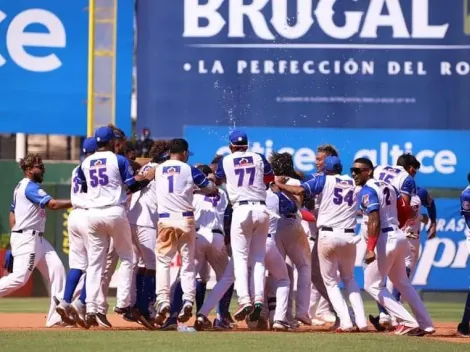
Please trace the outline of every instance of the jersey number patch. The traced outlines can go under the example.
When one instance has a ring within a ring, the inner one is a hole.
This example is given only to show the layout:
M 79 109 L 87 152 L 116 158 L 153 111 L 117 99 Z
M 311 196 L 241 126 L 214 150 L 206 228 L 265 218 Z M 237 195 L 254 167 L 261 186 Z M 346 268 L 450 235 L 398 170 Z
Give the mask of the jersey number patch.
M 79 178 L 77 176 L 73 178 L 73 193 L 75 194 L 80 192 L 81 190 L 81 186 Z
M 255 167 L 251 167 L 247 168 L 242 168 L 236 169 L 234 170 L 236 175 L 238 175 L 238 182 L 237 186 L 239 187 L 243 186 L 244 182 L 245 175 L 248 175 L 249 179 L 248 180 L 248 184 L 249 186 L 253 185 L 255 176 L 255 171 L 256 171 Z
M 174 175 L 169 175 L 168 177 L 167 175 L 168 185 L 168 191 L 169 193 L 173 193 L 174 189 Z
M 385 197 L 385 201 L 386 205 L 390 205 L 391 204 L 390 197 L 391 196 L 390 189 L 387 187 L 386 186 L 383 190 L 383 193 Z
M 97 187 L 98 185 L 105 186 L 109 183 L 109 177 L 108 177 L 106 168 L 100 167 L 102 168 L 98 168 L 90 169 L 90 183 L 91 187 Z
M 334 194 L 333 203 L 337 205 L 339 205 L 343 203 L 344 202 L 348 204 L 348 206 L 352 206 L 354 202 L 354 194 L 353 190 L 346 190 L 347 193 L 344 196 L 343 193 L 344 189 L 340 188 L 334 188 Z
M 395 176 L 395 175 L 387 173 L 380 173 L 379 178 L 379 180 L 383 181 L 387 183 L 391 183 Z

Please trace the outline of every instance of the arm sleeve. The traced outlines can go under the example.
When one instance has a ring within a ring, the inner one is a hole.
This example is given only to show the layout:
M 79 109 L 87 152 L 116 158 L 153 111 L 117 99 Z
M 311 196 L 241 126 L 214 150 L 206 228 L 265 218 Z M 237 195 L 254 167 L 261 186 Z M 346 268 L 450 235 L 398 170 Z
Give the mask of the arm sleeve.
M 321 174 L 314 176 L 309 180 L 301 184 L 301 186 L 305 191 L 305 195 L 309 196 L 321 193 L 323 191 L 326 181 L 326 175 L 322 174 Z
M 219 160 L 217 168 L 215 174 L 218 179 L 224 179 L 226 177 L 223 165 L 223 160 L 225 159 L 223 158 Z
M 378 211 L 380 208 L 380 204 L 377 193 L 373 188 L 366 186 L 364 186 L 361 191 L 359 195 L 359 198 L 361 206 L 364 210 L 366 214 L 370 214 L 373 211 Z
M 127 185 L 129 187 L 133 185 L 136 181 L 134 177 L 134 173 L 133 169 L 129 163 L 128 159 L 127 159 L 120 155 L 117 155 L 118 165 L 121 178 L 123 183 Z
M 423 206 L 427 208 L 428 214 L 430 219 L 432 223 L 435 223 L 437 218 L 437 211 L 435 203 L 433 199 L 429 193 L 425 188 L 417 188 L 417 194 L 419 197 Z
M 51 196 L 41 189 L 40 189 L 38 184 L 31 182 L 26 186 L 25 193 L 27 199 L 31 201 L 32 203 L 40 205 L 41 208 L 45 208 L 47 204 L 52 198 Z
M 400 192 L 411 196 L 411 195 L 416 194 L 416 186 L 415 181 L 411 176 L 407 176 L 404 181 L 401 187 Z
M 208 186 L 209 185 L 209 181 L 203 173 L 198 169 L 192 166 L 191 167 L 191 173 L 194 184 L 198 186 L 200 188 L 204 188 Z

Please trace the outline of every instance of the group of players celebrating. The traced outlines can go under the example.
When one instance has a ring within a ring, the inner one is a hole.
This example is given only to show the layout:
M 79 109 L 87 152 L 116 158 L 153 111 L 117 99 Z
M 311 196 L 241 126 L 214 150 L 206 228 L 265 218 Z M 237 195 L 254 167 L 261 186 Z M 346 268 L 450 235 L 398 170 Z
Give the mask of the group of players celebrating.
M 414 178 L 421 165 L 412 154 L 402 154 L 394 165 L 374 166 L 368 158 L 357 158 L 345 174 L 337 150 L 331 145 L 319 146 L 316 157 L 317 173 L 307 176 L 295 171 L 291 154 L 273 152 L 268 161 L 263 155 L 249 151 L 248 137 L 243 131 L 235 130 L 229 136 L 231 154 L 216 157 L 211 164 L 190 166 L 188 159 L 191 154 L 187 140 L 155 141 L 149 160 L 138 163 L 123 156 L 123 132 L 113 127 L 102 127 L 83 143 L 84 160 L 73 170 L 70 202 L 54 200 L 38 187 L 45 169 L 39 156 L 27 156 L 22 166 L 25 176 L 25 201 L 33 211 L 23 214 L 18 205 L 11 206 L 12 237 L 31 232 L 44 233 L 44 224 L 22 220 L 42 208 L 59 209 L 74 206 L 69 218 L 70 254 L 67 278 L 56 268 L 57 275 L 50 277 L 53 299 L 48 326 L 54 309 L 63 323 L 88 328 L 95 326 L 112 327 L 107 318 L 107 297 L 110 280 L 119 260 L 116 313 L 149 329 L 172 330 L 189 321 L 195 311 L 194 329 L 234 329 L 239 321 L 245 321 L 250 329 L 291 331 L 301 326 L 332 324 L 331 330 L 339 332 L 364 332 L 368 330 L 368 320 L 379 331 L 392 331 L 398 335 L 424 336 L 436 332 L 431 319 L 411 280 L 419 255 L 421 227 L 429 218 L 420 212 L 422 204 L 427 208 L 431 225 L 427 230 L 429 240 L 436 235 L 436 210 L 434 202 L 425 189 L 416 187 Z M 364 258 L 364 288 L 378 303 L 380 315 L 366 317 L 359 287 L 353 275 L 357 244 L 364 240 L 367 247 Z M 463 336 L 469 336 L 470 308 L 466 310 L 457 332 Z M 171 283 L 171 263 L 178 252 L 182 260 L 176 280 Z M 462 194 L 462 214 L 470 217 L 470 189 Z M 205 293 L 211 270 L 215 272 L 216 284 L 206 298 Z M 239 307 L 230 315 L 230 302 L 236 289 Z M 31 182 L 39 189 L 37 197 L 30 196 Z M 12 254 L 16 264 L 18 250 L 12 238 Z M 18 264 L 10 275 L 25 275 Z M 343 282 L 349 303 L 344 299 L 339 287 Z M 208 318 L 215 307 L 217 316 L 212 323 Z M 354 229 L 362 216 L 360 235 Z M 15 189 L 15 202 L 22 191 L 22 187 Z M 402 300 L 409 304 L 413 315 L 402 305 Z M 294 289 L 294 270 L 298 272 Z M 46 258 L 42 253 L 37 262 Z

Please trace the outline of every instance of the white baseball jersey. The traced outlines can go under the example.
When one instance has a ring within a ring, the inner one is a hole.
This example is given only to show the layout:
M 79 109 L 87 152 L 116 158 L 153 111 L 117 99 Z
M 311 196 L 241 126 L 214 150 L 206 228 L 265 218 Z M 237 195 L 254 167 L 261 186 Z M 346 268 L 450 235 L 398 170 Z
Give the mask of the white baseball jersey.
M 130 224 L 135 225 L 153 228 L 155 228 L 158 220 L 156 190 L 156 182 L 154 178 L 146 187 L 139 191 L 132 194 L 129 209 L 127 215 Z M 151 168 L 159 165 L 157 163 L 149 162 L 140 169 L 139 174 L 142 175 Z
M 416 185 L 414 180 L 402 166 L 384 166 L 378 165 L 374 170 L 374 178 L 385 182 L 390 184 L 396 188 L 399 192 L 411 196 L 416 194 Z
M 87 193 L 83 192 L 82 187 L 82 185 L 78 176 L 79 165 L 72 172 L 71 193 L 70 198 L 73 208 L 79 208 L 83 209 L 86 208 L 87 197 Z
M 317 228 L 328 227 L 346 229 L 355 229 L 357 218 L 356 212 L 357 208 L 357 197 L 359 190 L 356 186 L 352 178 L 348 175 L 332 175 L 318 174 L 308 181 L 302 184 L 306 194 L 310 196 L 316 194 L 322 194 L 322 198 L 319 207 L 317 221 Z
M 196 223 L 198 228 L 201 227 L 219 230 L 224 232 L 224 219 L 225 211 L 228 205 L 228 199 L 226 194 L 222 191 L 215 196 L 210 196 L 199 194 L 194 194 L 193 203 Z
M 209 186 L 209 181 L 201 171 L 196 168 L 178 160 L 167 160 L 158 166 L 155 174 L 158 209 L 159 214 L 194 212 L 193 201 L 193 193 L 195 186 L 202 188 Z
M 87 199 L 86 208 L 99 208 L 118 205 L 124 205 L 126 202 L 126 193 L 124 185 L 130 186 L 136 182 L 133 174 L 133 170 L 126 158 L 120 155 L 117 155 L 110 151 L 99 151 L 85 158 L 78 170 L 77 176 L 79 181 L 82 185 L 86 184 Z
M 264 181 L 264 176 L 273 174 L 271 166 L 263 155 L 251 152 L 242 152 L 238 151 L 224 157 L 219 162 L 216 172 L 217 179 L 226 179 L 227 190 L 231 204 L 241 201 L 266 201 L 266 187 Z
M 266 201 L 266 205 L 269 210 L 273 213 L 279 216 L 280 215 L 279 210 L 280 209 L 279 204 L 279 198 L 274 192 L 269 189 L 267 192 Z M 269 218 L 269 235 L 270 233 L 273 237 L 276 233 L 278 225 L 279 217 L 277 217 L 270 215 Z
M 15 224 L 11 232 L 19 231 L 32 230 L 41 232 L 45 232 L 46 214 L 45 208 L 47 203 L 53 198 L 40 188 L 40 185 L 27 178 L 23 178 L 18 184 L 14 191 L 13 201 L 10 209 L 15 215 Z
M 363 224 L 368 222 L 368 216 L 370 212 L 378 210 L 380 217 L 380 224 L 382 230 L 389 227 L 398 228 L 399 224 L 397 212 L 397 201 L 400 196 L 399 192 L 397 191 L 395 187 L 383 181 L 373 179 L 369 179 L 362 188 L 359 194 L 359 202 L 364 214 L 363 217 Z M 367 238 L 367 231 L 361 231 L 363 235 Z
M 415 195 L 411 197 L 411 206 L 413 210 L 415 213 L 415 217 L 407 220 L 407 221 L 403 229 L 405 233 L 409 233 L 411 232 L 415 234 L 419 234 L 421 228 L 422 220 L 422 215 L 420 211 L 421 205 L 421 201 L 419 196 Z

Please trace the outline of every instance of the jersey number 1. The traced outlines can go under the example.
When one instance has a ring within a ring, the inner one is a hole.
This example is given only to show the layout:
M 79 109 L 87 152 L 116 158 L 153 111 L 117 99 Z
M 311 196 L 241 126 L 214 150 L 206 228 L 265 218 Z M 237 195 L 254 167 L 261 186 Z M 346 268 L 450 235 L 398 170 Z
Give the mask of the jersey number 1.
M 239 176 L 237 186 L 239 187 L 243 186 L 243 182 L 244 180 L 245 174 L 248 174 L 249 175 L 249 179 L 248 184 L 249 186 L 253 185 L 254 181 L 255 173 L 255 168 L 253 167 L 249 167 L 251 168 L 243 168 L 237 169 L 235 170 L 235 174 Z

